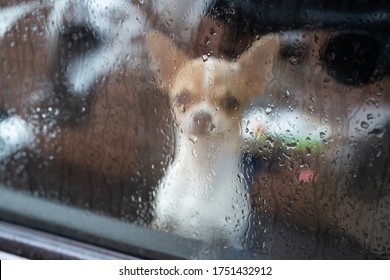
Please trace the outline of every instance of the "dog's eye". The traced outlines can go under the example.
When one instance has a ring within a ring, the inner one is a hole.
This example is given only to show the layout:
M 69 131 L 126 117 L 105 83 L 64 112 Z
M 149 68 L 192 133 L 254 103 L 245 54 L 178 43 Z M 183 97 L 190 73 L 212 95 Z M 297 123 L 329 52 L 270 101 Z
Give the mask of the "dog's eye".
M 175 101 L 175 105 L 180 108 L 180 109 L 184 114 L 186 107 L 188 107 L 193 101 L 192 97 L 188 91 L 184 91 L 179 94 L 178 95 Z
M 280 58 L 287 60 L 290 64 L 295 65 L 297 65 L 302 64 L 307 54 L 308 46 L 304 43 L 297 39 L 291 42 L 289 41 L 285 43 L 282 42 L 279 55 L 282 57 Z
M 332 38 L 330 40 L 325 50 L 324 57 L 327 68 L 328 74 L 341 83 L 346 85 L 357 86 L 362 84 L 366 84 L 376 79 L 378 58 L 381 51 L 379 42 L 374 38 L 368 34 L 356 32 L 352 33 L 339 34 Z
M 177 97 L 176 102 L 177 105 L 187 105 L 192 102 L 192 98 L 190 94 L 186 91 L 181 92 Z
M 228 95 L 223 98 L 222 98 L 220 102 L 220 106 L 226 110 L 226 111 L 231 112 L 236 111 L 239 109 L 239 105 L 240 105 L 238 100 L 236 97 L 229 95 Z

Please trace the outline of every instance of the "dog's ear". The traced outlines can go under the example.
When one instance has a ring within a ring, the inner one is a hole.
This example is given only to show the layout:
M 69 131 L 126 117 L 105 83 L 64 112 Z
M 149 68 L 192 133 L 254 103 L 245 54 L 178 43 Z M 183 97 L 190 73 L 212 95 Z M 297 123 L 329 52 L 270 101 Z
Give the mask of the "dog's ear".
M 157 72 L 157 74 L 159 85 L 165 92 L 169 93 L 173 80 L 177 74 L 178 70 L 184 65 L 187 60 L 187 57 L 171 40 L 161 33 L 156 31 L 153 31 L 146 35 L 146 40 L 149 53 L 153 65 Z
M 245 99 L 249 99 L 255 96 L 263 93 L 266 85 L 273 77 L 273 66 L 279 51 L 279 39 L 277 35 L 271 34 L 262 37 L 253 43 L 251 47 L 241 55 L 237 62 L 240 70 L 240 84 L 242 88 L 241 93 Z

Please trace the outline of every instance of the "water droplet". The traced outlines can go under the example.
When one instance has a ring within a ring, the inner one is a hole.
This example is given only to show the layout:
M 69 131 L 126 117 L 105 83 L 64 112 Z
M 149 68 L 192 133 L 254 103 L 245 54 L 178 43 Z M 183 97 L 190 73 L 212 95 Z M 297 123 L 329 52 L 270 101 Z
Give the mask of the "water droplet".
M 217 34 L 217 33 L 214 28 L 211 28 L 209 32 L 210 35 L 212 36 L 216 36 Z
M 289 63 L 293 65 L 297 65 L 298 63 L 298 58 L 295 56 L 291 56 L 291 58 L 290 56 L 288 60 L 289 62 Z
M 297 143 L 295 142 L 290 142 L 292 143 L 288 143 L 285 145 L 289 148 L 294 149 L 297 147 Z
M 367 129 L 369 127 L 369 123 L 365 121 L 362 121 L 361 123 L 361 127 L 365 129 Z
M 192 137 L 194 138 L 187 138 L 194 144 L 196 144 L 198 141 L 197 137 Z M 197 157 L 195 150 L 194 152 L 193 150 L 193 154 L 196 159 Z
M 271 107 L 267 107 L 265 111 L 267 115 L 271 113 L 272 112 L 272 108 Z
M 208 59 L 208 56 L 207 55 L 203 55 L 202 58 L 205 63 Z
M 238 182 L 242 182 L 246 179 L 245 178 L 244 174 L 240 172 L 241 173 L 237 174 L 237 179 L 240 181 Z
M 380 128 L 376 128 L 372 129 L 369 133 L 370 134 L 376 135 L 378 137 L 383 137 L 383 135 L 385 131 L 384 129 Z
M 327 54 L 328 59 L 330 60 L 334 60 L 336 57 L 335 53 L 333 52 L 331 52 Z

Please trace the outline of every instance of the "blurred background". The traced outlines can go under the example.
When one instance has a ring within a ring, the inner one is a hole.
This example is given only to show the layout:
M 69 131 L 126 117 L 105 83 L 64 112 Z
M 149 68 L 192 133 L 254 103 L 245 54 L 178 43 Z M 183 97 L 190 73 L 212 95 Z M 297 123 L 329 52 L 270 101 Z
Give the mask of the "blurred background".
M 274 77 L 263 94 L 255 99 L 247 109 L 242 122 L 242 134 L 246 144 L 242 149 L 244 170 L 251 181 L 252 202 L 255 207 L 248 242 L 251 257 L 284 259 L 337 258 L 390 258 L 390 161 L 389 10 L 387 1 L 241 1 L 225 0 L 203 1 L 142 0 L 98 1 L 14 1 L 0 0 L 0 194 L 10 192 L 74 208 L 148 229 L 153 211 L 154 190 L 173 157 L 173 120 L 167 96 L 157 88 L 143 37 L 151 30 L 158 30 L 166 34 L 191 57 L 208 56 L 234 60 L 255 40 L 267 33 L 279 33 L 281 48 L 274 67 Z M 79 231 L 65 230 L 67 224 L 42 222 L 39 216 L 16 214 L 4 202 L 0 208 L 1 219 L 91 243 L 117 249 L 116 240 L 100 241 L 98 228 L 93 236 Z M 185 256 L 192 258 L 214 258 L 213 252 Z M 159 242 L 157 235 L 151 242 Z

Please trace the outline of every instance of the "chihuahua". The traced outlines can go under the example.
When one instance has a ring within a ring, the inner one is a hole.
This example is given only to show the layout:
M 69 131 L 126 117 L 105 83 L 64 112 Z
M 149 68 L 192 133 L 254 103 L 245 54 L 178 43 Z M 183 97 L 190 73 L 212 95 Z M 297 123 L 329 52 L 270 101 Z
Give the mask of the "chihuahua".
M 152 32 L 146 36 L 152 64 L 157 70 L 158 85 L 169 97 L 174 117 L 174 159 L 159 184 L 156 191 L 154 220 L 152 226 L 186 237 L 205 241 L 222 240 L 232 247 L 243 248 L 251 209 L 250 194 L 241 166 L 241 158 L 242 138 L 240 134 L 240 123 L 244 109 L 253 97 L 263 93 L 266 83 L 272 79 L 273 60 L 279 49 L 279 43 L 277 35 L 267 35 L 258 40 L 235 61 L 229 61 L 205 56 L 192 60 L 169 39 L 160 33 Z

